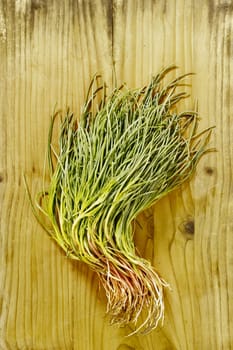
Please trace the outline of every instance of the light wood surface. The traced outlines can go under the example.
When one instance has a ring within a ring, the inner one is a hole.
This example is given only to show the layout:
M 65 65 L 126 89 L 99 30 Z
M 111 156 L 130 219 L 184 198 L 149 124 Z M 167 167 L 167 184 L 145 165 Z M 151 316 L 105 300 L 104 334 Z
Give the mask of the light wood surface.
M 233 346 L 233 188 L 232 182 L 233 168 L 232 123 L 233 79 L 233 3 L 228 0 L 92 0 L 0 0 L 0 152 L 0 193 L 1 197 L 0 236 L 0 350 L 63 350 L 230 350 Z M 95 274 L 83 264 L 70 261 L 39 226 L 33 217 L 23 184 L 24 172 L 34 195 L 41 188 L 49 120 L 54 108 L 65 110 L 68 105 L 78 115 L 91 77 L 95 72 L 102 73 L 110 88 L 114 78 L 113 63 L 118 82 L 125 82 L 132 87 L 140 87 L 162 67 L 174 63 L 180 67 L 179 73 L 192 71 L 197 73 L 192 79 L 191 100 L 184 102 L 185 107 L 191 108 L 196 97 L 201 117 L 200 128 L 216 125 L 210 145 L 218 150 L 203 157 L 191 182 L 154 205 L 151 209 L 139 216 L 136 226 L 135 241 L 140 253 L 150 260 L 164 278 L 170 283 L 172 290 L 165 293 L 165 324 L 146 336 L 140 335 L 126 338 L 129 329 L 110 326 L 105 314 L 106 300 Z

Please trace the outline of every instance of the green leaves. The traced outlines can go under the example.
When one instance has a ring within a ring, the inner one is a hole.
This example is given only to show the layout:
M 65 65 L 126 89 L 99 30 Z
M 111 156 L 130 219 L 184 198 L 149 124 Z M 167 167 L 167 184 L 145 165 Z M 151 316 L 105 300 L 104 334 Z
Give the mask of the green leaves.
M 53 150 L 52 137 L 55 117 L 52 118 L 48 139 L 48 159 L 51 181 L 43 201 L 39 200 L 37 205 L 50 221 L 51 227 L 46 229 L 70 257 L 83 261 L 91 266 L 98 274 L 106 291 L 108 302 L 108 310 L 113 322 L 122 325 L 133 323 L 137 331 L 147 332 L 156 327 L 159 321 L 163 319 L 164 310 L 163 297 L 163 288 L 168 285 L 159 276 L 149 262 L 136 255 L 133 239 L 132 220 L 141 212 L 188 179 L 192 174 L 199 159 L 207 150 L 209 131 L 197 134 L 198 118 L 196 111 L 178 113 L 176 107 L 180 100 L 188 96 L 185 92 L 176 90 L 183 86 L 186 75 L 180 76 L 164 86 L 162 84 L 163 78 L 176 67 L 169 67 L 153 78 L 149 84 L 141 89 L 130 90 L 125 85 L 115 89 L 106 97 L 106 84 L 94 89 L 95 83 L 99 81 L 97 76 L 92 79 L 83 111 L 78 120 L 69 112 L 61 123 L 58 154 Z M 40 222 L 40 215 L 36 214 Z

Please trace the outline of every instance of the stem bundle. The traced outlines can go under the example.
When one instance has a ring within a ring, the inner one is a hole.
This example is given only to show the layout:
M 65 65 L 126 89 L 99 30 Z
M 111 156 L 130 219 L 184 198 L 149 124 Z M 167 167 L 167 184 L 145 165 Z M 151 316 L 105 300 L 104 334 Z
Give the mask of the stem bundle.
M 133 90 L 123 86 L 115 89 L 107 97 L 105 85 L 94 90 L 94 83 L 97 77 L 92 80 L 86 101 L 78 122 L 69 112 L 61 123 L 59 142 L 59 152 L 55 152 L 52 145 L 52 135 L 55 116 L 52 120 L 48 143 L 49 148 L 48 159 L 50 174 L 50 184 L 48 190 L 42 193 L 37 205 L 50 222 L 52 227 L 43 225 L 49 233 L 66 252 L 70 257 L 87 263 L 98 275 L 105 289 L 108 303 L 107 310 L 113 323 L 121 325 L 132 324 L 137 332 L 147 332 L 156 327 L 164 315 L 163 289 L 168 285 L 154 269 L 149 262 L 136 254 L 133 239 L 132 221 L 141 212 L 188 179 L 193 172 L 198 161 L 206 150 L 209 132 L 197 134 L 198 118 L 196 112 L 176 113 L 176 104 L 187 95 L 183 92 L 177 92 L 177 88 L 181 86 L 186 74 L 163 86 L 162 80 L 173 67 L 168 67 L 155 76 L 147 86 L 141 89 Z M 41 216 L 37 213 L 37 218 L 41 221 Z

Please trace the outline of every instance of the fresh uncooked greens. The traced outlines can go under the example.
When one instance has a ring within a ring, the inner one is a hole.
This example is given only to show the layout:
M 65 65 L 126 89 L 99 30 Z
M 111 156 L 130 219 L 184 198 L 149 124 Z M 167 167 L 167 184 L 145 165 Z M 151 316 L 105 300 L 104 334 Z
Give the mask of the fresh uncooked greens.
M 42 192 L 33 208 L 37 218 L 50 235 L 70 257 L 87 263 L 98 275 L 106 292 L 107 300 L 107 310 L 113 323 L 121 325 L 131 324 L 134 329 L 132 334 L 138 332 L 147 332 L 156 327 L 164 315 L 163 289 L 168 285 L 159 275 L 150 263 L 136 254 L 133 236 L 132 222 L 136 216 L 189 178 L 193 172 L 199 159 L 207 149 L 209 131 L 197 134 L 198 118 L 196 111 L 177 113 L 177 105 L 181 99 L 186 98 L 186 93 L 177 91 L 183 85 L 187 75 L 181 76 L 167 84 L 163 83 L 165 77 L 174 67 L 168 67 L 154 77 L 148 85 L 140 89 L 129 89 L 125 85 L 114 89 L 107 97 L 105 84 L 95 89 L 99 80 L 97 76 L 93 78 L 82 112 L 78 119 L 68 112 L 61 122 L 58 152 L 52 145 L 52 137 L 55 117 L 52 118 L 48 141 L 48 161 L 50 173 L 50 184 L 47 190 Z M 43 213 L 47 219 L 43 220 Z

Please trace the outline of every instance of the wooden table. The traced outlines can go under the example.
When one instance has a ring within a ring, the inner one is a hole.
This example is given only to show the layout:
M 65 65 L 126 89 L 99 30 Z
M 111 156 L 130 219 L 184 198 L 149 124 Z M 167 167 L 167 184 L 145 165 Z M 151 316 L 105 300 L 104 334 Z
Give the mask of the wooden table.
M 216 350 L 233 348 L 233 186 L 232 182 L 233 160 L 232 134 L 233 130 L 232 102 L 233 98 L 233 1 L 221 0 L 111 0 L 0 0 L 0 138 L 1 156 L 0 160 L 1 216 L 0 251 L 0 349 L 57 350 Z M 96 72 L 101 73 L 111 88 L 116 75 L 118 83 L 125 82 L 131 87 L 139 87 L 146 83 L 160 68 L 174 63 L 181 67 L 178 73 L 196 72 L 189 90 L 193 99 L 184 102 L 185 108 L 192 108 L 197 98 L 201 118 L 200 128 L 216 125 L 210 145 L 218 150 L 203 157 L 192 181 L 155 204 L 153 208 L 139 216 L 135 236 L 135 242 L 141 254 L 150 260 L 164 278 L 170 283 L 172 290 L 165 293 L 165 324 L 146 336 L 125 337 L 129 329 L 110 326 L 105 314 L 106 300 L 95 274 L 83 264 L 70 261 L 38 225 L 32 214 L 23 183 L 24 173 L 34 194 L 41 188 L 49 123 L 54 107 L 65 110 L 68 105 L 78 116 L 91 77 Z

